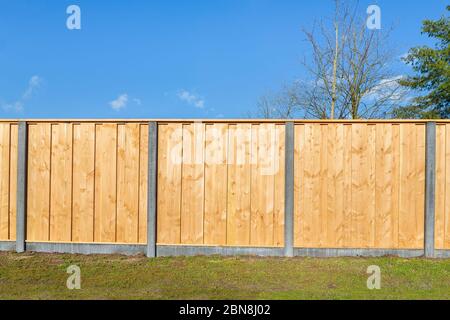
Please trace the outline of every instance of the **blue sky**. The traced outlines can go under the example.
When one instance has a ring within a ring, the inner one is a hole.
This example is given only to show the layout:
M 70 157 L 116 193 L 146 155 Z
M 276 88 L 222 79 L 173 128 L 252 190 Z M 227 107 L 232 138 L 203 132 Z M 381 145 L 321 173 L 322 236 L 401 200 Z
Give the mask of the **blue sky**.
M 135 0 L 120 1 L 84 0 L 80 1 L 50 0 L 0 0 L 0 118 L 243 118 L 253 109 L 259 96 L 276 91 L 284 84 L 302 77 L 304 70 L 299 62 L 309 50 L 300 28 L 311 26 L 315 20 L 332 15 L 333 6 L 332 0 Z M 369 4 L 378 4 L 382 11 L 382 26 L 394 26 L 391 42 L 399 57 L 413 46 L 429 43 L 428 39 L 420 34 L 421 21 L 426 18 L 436 19 L 443 14 L 447 1 L 441 0 L 380 0 L 376 1 L 360 1 L 361 15 L 365 15 L 365 10 Z M 66 8 L 73 3 L 81 8 L 81 30 L 67 30 L 66 25 L 67 15 Z M 398 61 L 394 67 L 399 74 L 405 74 L 410 69 Z

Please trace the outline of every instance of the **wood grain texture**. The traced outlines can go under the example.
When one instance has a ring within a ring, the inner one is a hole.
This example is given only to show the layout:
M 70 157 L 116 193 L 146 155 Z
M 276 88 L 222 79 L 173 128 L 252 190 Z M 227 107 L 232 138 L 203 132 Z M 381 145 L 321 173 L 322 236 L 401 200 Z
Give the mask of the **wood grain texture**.
M 51 124 L 32 124 L 28 126 L 28 151 L 27 206 L 27 235 L 26 239 L 29 241 L 49 241 L 50 192 L 51 147 Z
M 204 138 L 205 132 L 205 125 L 201 123 L 183 124 L 183 138 L 182 193 L 181 218 L 181 244 L 203 244 L 203 239 L 204 191 L 204 184 L 205 180 L 204 173 L 204 148 L 205 142 Z
M 423 247 L 425 156 L 425 122 L 315 122 L 295 123 L 294 166 L 294 243 L 295 247 L 338 248 L 418 249 Z M 166 244 L 282 247 L 284 242 L 284 144 L 285 126 L 278 122 L 215 122 L 169 121 L 159 125 L 158 138 L 157 243 Z M 29 127 L 28 196 L 28 241 L 46 241 L 92 243 L 146 243 L 148 139 L 148 124 L 140 122 L 86 122 L 74 123 L 64 122 L 32 122 Z M 14 238 L 15 205 L 16 153 L 17 125 L 2 121 L 0 128 L 0 239 Z M 450 161 L 450 131 L 444 122 L 437 127 L 436 243 L 438 248 L 450 248 L 450 176 L 446 163 Z
M 284 237 L 285 215 L 285 134 L 286 136 L 285 125 L 275 125 L 275 134 L 274 159 L 274 202 L 273 225 L 274 223 L 273 232 L 273 237 L 272 246 L 280 247 L 284 247 Z
M 96 131 L 95 169 L 95 201 L 94 224 L 94 242 L 116 242 L 117 193 L 117 124 L 111 123 L 106 124 L 96 124 Z
M 227 177 L 228 132 L 228 124 L 214 124 L 205 126 L 205 192 L 204 199 L 205 203 L 204 216 L 204 244 L 213 245 L 226 245 L 227 241 L 227 188 L 228 184 Z
M 181 241 L 181 214 L 182 152 L 183 143 L 182 124 L 167 124 L 165 125 L 159 125 L 158 138 L 158 163 L 157 218 L 157 243 L 162 244 L 179 244 Z
M 436 187 L 435 228 L 435 245 L 436 249 L 450 249 L 450 126 L 447 124 L 439 124 L 436 128 Z
M 372 248 L 395 249 L 418 249 L 423 247 L 424 201 L 425 130 L 424 124 L 405 123 L 399 124 L 380 123 L 324 124 L 308 124 L 296 125 L 295 168 L 294 196 L 295 200 L 295 246 L 315 248 Z
M 18 164 L 18 124 L 11 124 L 10 131 L 10 183 L 9 210 L 9 240 L 16 240 L 16 228 L 17 206 L 17 186 Z
M 138 231 L 139 233 L 138 240 L 140 244 L 147 244 L 147 210 L 148 192 L 147 194 L 148 186 L 148 172 L 149 138 L 149 128 L 148 124 L 140 124 L 140 146 L 139 175 L 139 227 Z M 156 144 L 149 147 L 152 148 L 157 148 Z
M 0 126 L 0 240 L 9 240 L 10 236 L 10 221 L 9 216 L 10 194 L 10 123 L 1 123 Z
M 72 151 L 72 124 L 67 124 L 51 124 L 51 175 L 50 188 L 51 192 L 50 201 L 50 230 L 49 241 L 72 241 Z
M 229 126 L 228 175 L 227 208 L 227 244 L 232 245 L 250 245 L 250 224 L 251 202 L 250 191 L 251 193 L 251 124 L 235 124 Z
M 117 223 L 116 231 L 117 229 L 116 241 L 127 243 L 138 243 L 139 203 L 139 155 L 140 133 L 140 128 L 139 124 L 132 123 L 130 124 L 120 124 L 118 127 L 118 140 L 117 163 Z
M 94 187 L 95 165 L 95 145 L 96 135 L 95 124 L 84 123 L 82 124 L 75 124 L 73 127 L 73 183 L 72 220 L 72 241 L 77 242 L 94 242 Z

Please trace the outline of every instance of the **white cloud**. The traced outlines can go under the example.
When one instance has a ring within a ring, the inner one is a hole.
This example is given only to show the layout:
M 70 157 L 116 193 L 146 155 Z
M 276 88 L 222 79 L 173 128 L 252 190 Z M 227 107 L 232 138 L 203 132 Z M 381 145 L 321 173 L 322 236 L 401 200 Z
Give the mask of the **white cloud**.
M 121 109 L 126 107 L 128 102 L 128 94 L 124 93 L 126 94 L 120 94 L 118 98 L 114 100 L 109 103 L 112 109 L 118 111 Z
M 366 99 L 379 99 L 384 96 L 390 96 L 390 100 L 397 100 L 401 98 L 403 94 L 402 89 L 398 82 L 400 80 L 405 76 L 400 75 L 399 76 L 395 76 L 387 79 L 383 79 L 367 94 Z
M 13 110 L 14 111 L 18 112 L 23 111 L 26 101 L 27 101 L 32 97 L 35 92 L 41 85 L 43 81 L 44 80 L 40 77 L 34 74 L 29 80 L 28 86 L 19 99 L 14 102 L 10 103 L 2 104 L 2 108 L 7 111 Z
M 183 89 L 184 90 L 180 90 L 177 95 L 180 100 L 185 102 L 197 108 L 204 108 L 205 104 L 205 103 L 204 99 L 195 94 Z

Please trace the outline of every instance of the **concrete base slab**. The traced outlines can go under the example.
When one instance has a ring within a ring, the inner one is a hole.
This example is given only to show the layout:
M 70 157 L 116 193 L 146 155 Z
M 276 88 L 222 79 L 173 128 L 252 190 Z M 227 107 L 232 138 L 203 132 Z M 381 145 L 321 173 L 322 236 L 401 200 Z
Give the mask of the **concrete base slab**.
M 241 255 L 266 256 L 283 256 L 284 248 L 268 248 L 240 247 L 223 247 L 219 246 L 215 247 L 211 246 L 179 246 L 161 245 L 157 245 L 157 256 L 185 256 L 208 255 L 222 255 L 226 256 Z
M 450 258 L 450 250 L 435 250 L 435 257 L 438 258 Z
M 0 241 L 0 251 L 15 251 L 16 249 L 16 242 L 14 241 Z
M 90 244 L 68 243 L 48 243 L 30 242 L 26 242 L 26 251 L 38 252 L 55 253 L 87 254 L 114 254 L 131 255 L 144 254 L 147 249 L 147 245 L 136 245 L 114 244 Z
M 399 249 L 346 249 L 340 248 L 336 249 L 320 248 L 294 248 L 294 256 L 313 257 L 369 257 L 396 256 L 407 258 L 421 257 L 425 254 L 423 249 L 405 249 L 407 250 Z

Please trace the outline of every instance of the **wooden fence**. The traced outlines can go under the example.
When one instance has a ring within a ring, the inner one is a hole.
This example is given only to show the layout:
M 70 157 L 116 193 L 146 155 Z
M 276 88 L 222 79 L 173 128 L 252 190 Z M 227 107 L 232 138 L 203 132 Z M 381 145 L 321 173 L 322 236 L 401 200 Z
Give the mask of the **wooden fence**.
M 425 232 L 426 121 L 294 121 L 294 222 L 293 243 L 296 248 L 424 249 Z M 158 138 L 157 153 L 156 241 L 158 245 L 284 248 L 285 243 L 285 186 L 286 128 L 285 121 L 189 121 L 161 120 L 158 124 Z M 149 152 L 148 121 L 57 121 L 28 121 L 27 166 L 26 242 L 72 243 L 147 244 L 148 158 Z M 14 241 L 16 237 L 16 212 L 18 121 L 0 121 L 0 241 Z M 438 120 L 436 129 L 435 249 L 450 249 L 450 123 Z

